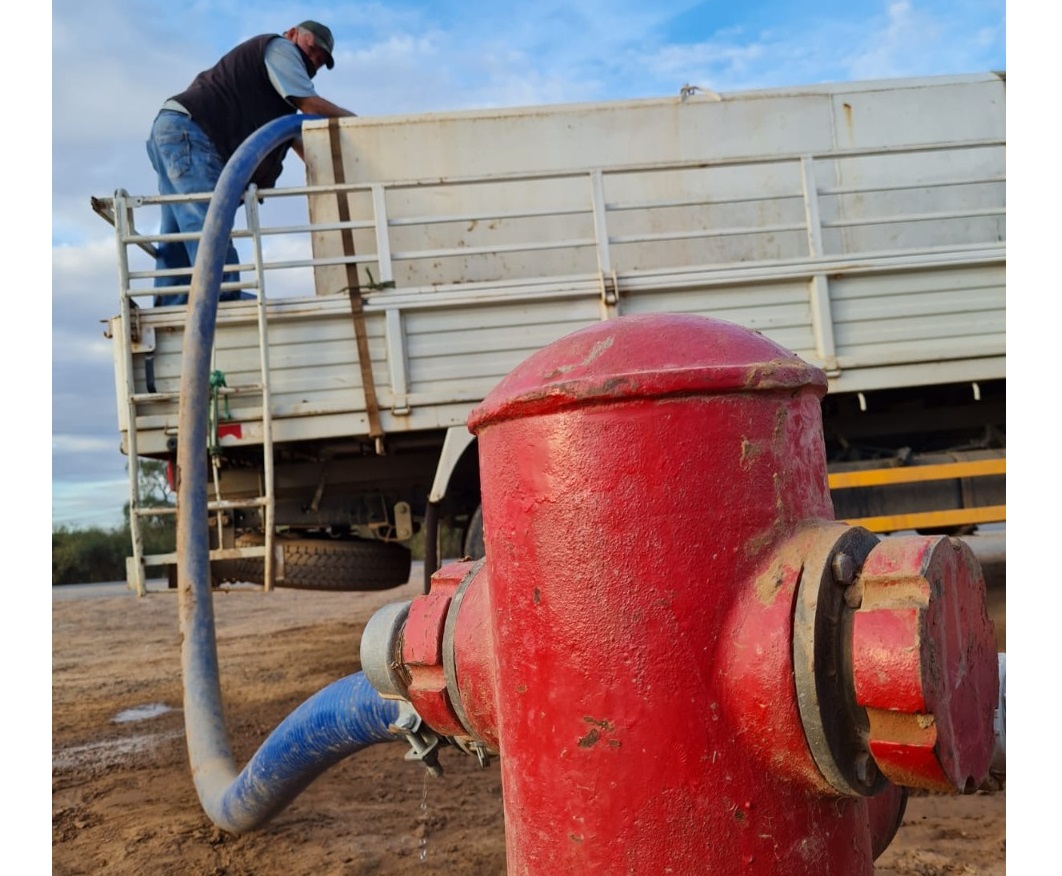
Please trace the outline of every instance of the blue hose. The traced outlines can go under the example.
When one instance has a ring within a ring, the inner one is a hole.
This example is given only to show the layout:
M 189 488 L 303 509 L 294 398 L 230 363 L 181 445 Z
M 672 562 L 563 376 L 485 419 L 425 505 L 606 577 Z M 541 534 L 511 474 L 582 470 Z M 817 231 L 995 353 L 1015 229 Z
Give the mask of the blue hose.
M 303 122 L 320 117 L 295 114 L 277 119 L 256 131 L 232 155 L 221 174 L 206 215 L 191 282 L 182 355 L 177 458 L 179 484 L 177 522 L 178 588 L 186 737 L 194 782 L 203 809 L 216 826 L 236 834 L 262 826 L 326 769 L 369 744 L 396 739 L 386 729 L 397 714 L 397 704 L 383 700 L 359 673 L 337 682 L 305 702 L 275 730 L 241 773 L 237 773 L 223 718 L 211 586 L 207 512 L 208 456 L 206 448 L 210 365 L 222 272 L 235 215 L 255 169 L 270 152 L 299 134 Z
M 284 808 L 320 774 L 346 757 L 374 743 L 395 740 L 386 727 L 398 717 L 397 701 L 383 700 L 360 672 L 333 683 L 303 703 L 277 727 L 218 801 L 216 815 L 208 812 L 215 824 L 234 833 L 241 833 L 263 824 Z

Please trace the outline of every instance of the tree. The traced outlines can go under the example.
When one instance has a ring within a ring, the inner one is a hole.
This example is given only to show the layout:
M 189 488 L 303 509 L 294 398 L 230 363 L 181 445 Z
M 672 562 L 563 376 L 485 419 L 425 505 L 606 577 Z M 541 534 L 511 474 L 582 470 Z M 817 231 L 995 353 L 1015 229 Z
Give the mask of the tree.
M 163 506 L 175 507 L 175 496 L 169 486 L 166 462 L 147 458 L 140 458 L 138 466 L 137 478 L 138 482 L 137 488 L 139 503 L 142 508 Z M 170 514 L 142 516 L 142 524 L 149 522 L 153 525 L 174 515 Z M 130 507 L 128 501 L 123 507 L 123 513 L 127 526 L 129 521 Z
M 130 553 L 130 509 L 128 501 L 123 508 L 124 525 L 109 530 L 93 527 L 86 529 L 72 529 L 62 525 L 53 530 L 52 541 L 53 585 L 117 581 L 125 578 L 125 559 Z M 138 468 L 138 494 L 141 508 L 174 507 L 175 498 L 168 484 L 165 462 L 151 459 L 141 459 Z M 143 549 L 146 554 L 160 554 L 173 552 L 176 542 L 176 514 L 142 514 L 140 524 Z
M 96 527 L 85 530 L 71 530 L 64 526 L 53 531 L 52 540 L 53 585 L 100 582 L 121 580 L 125 574 L 125 556 L 128 550 L 128 529 L 114 529 L 109 532 Z
M 175 506 L 175 496 L 169 486 L 166 462 L 142 457 L 138 463 L 137 484 L 139 504 L 142 509 Z M 171 513 L 140 515 L 141 536 L 144 552 L 148 554 L 172 552 L 175 548 L 176 540 L 176 515 Z M 128 501 L 124 506 L 123 512 L 127 534 L 130 527 L 130 509 Z

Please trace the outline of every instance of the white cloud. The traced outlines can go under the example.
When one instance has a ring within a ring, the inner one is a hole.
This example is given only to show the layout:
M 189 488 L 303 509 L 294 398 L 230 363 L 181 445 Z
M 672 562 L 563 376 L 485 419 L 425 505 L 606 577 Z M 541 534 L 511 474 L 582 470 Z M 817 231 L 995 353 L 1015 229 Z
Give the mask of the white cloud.
M 115 440 L 86 435 L 53 433 L 52 438 L 52 445 L 53 453 L 71 453 L 105 451 L 113 451 L 115 446 Z
M 84 481 L 73 483 L 53 481 L 52 498 L 52 526 L 97 526 L 108 528 L 121 524 L 123 518 L 122 510 L 129 497 L 129 483 L 127 479 L 116 478 L 107 480 Z

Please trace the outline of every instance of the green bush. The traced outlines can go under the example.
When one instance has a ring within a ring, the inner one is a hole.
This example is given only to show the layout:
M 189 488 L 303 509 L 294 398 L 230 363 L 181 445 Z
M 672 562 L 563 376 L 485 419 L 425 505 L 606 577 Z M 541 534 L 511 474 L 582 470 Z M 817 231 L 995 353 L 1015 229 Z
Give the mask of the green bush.
M 125 558 L 129 549 L 129 535 L 127 529 L 104 530 L 96 527 L 85 530 L 75 530 L 62 527 L 53 531 L 52 544 L 53 574 L 52 585 L 125 580 Z
M 112 529 L 99 528 L 75 529 L 63 526 L 53 529 L 52 545 L 53 563 L 53 585 L 123 581 L 126 577 L 126 559 L 132 552 L 129 520 L 130 510 L 127 502 L 123 510 L 124 524 Z M 176 549 L 176 517 L 171 514 L 142 517 L 141 522 L 142 549 L 146 555 L 169 553 Z M 138 471 L 141 502 L 146 506 L 172 505 L 172 494 L 167 487 L 165 462 L 143 458 Z
M 52 534 L 53 585 L 123 581 L 126 577 L 126 559 L 131 553 L 131 536 L 128 524 L 108 530 L 96 527 L 86 529 L 56 528 Z M 170 553 L 175 550 L 175 530 L 173 517 L 146 522 L 141 531 L 144 554 Z

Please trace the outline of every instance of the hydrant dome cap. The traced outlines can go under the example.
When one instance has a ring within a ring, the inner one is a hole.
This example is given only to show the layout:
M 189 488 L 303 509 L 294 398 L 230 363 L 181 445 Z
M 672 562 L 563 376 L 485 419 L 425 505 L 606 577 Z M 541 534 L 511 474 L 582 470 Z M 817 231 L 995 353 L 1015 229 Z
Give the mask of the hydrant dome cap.
M 491 422 L 546 413 L 589 402 L 682 395 L 791 389 L 810 386 L 820 397 L 826 393 L 827 381 L 825 374 L 780 345 L 759 333 L 727 321 L 685 314 L 645 314 L 603 321 L 573 332 L 536 352 L 504 378 L 469 416 L 468 427 L 474 433 Z

